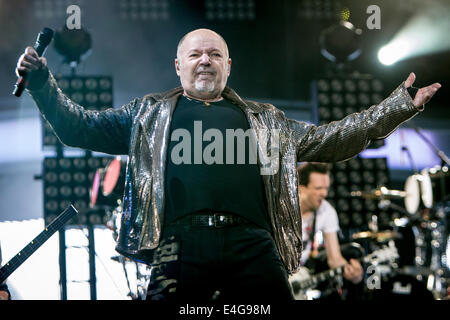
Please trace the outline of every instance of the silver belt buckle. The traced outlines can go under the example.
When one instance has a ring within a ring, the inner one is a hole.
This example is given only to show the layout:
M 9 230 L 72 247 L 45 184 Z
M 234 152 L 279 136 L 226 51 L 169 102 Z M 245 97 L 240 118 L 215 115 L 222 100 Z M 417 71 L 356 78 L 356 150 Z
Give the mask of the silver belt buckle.
M 223 215 L 219 213 L 214 213 L 213 217 L 210 218 L 210 222 L 209 225 L 218 228 L 223 226 L 222 223 L 226 221 L 226 217 Z M 212 224 L 211 222 L 212 219 Z

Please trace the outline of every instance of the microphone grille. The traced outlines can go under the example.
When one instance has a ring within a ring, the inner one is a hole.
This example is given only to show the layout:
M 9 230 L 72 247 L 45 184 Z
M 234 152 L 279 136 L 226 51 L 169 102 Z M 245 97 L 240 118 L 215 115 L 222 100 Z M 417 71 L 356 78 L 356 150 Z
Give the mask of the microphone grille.
M 37 40 L 37 42 L 41 44 L 42 45 L 47 46 L 51 41 L 53 37 L 54 33 L 55 32 L 51 29 L 46 27 L 42 29 L 42 30 L 39 34 Z

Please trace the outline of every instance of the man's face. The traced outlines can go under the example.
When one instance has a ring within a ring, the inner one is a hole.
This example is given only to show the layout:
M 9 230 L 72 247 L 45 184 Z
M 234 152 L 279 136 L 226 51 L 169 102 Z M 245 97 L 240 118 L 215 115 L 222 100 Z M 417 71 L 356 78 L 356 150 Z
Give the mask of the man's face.
M 307 186 L 300 185 L 299 192 L 300 190 L 300 197 L 302 205 L 306 206 L 305 210 L 317 210 L 323 201 L 327 196 L 330 185 L 330 180 L 329 175 L 315 172 L 312 172 L 309 177 L 309 182 Z
M 178 51 L 177 58 L 175 61 L 176 72 L 180 79 L 183 89 L 188 96 L 201 99 L 212 99 L 219 98 L 225 86 L 230 73 L 231 59 L 229 59 L 226 45 L 222 39 L 216 34 L 208 30 L 197 30 L 187 35 Z

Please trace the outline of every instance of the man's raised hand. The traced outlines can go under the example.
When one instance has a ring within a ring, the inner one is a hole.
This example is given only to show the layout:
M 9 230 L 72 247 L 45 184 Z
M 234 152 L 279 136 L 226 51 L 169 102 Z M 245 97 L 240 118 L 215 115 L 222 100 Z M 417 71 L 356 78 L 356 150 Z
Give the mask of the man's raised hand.
M 418 89 L 418 90 L 414 98 L 413 102 L 416 107 L 420 107 L 427 103 L 431 98 L 437 91 L 442 86 L 438 83 L 434 83 L 434 84 Z M 411 87 L 417 77 L 415 75 L 412 71 L 405 82 L 405 88 Z

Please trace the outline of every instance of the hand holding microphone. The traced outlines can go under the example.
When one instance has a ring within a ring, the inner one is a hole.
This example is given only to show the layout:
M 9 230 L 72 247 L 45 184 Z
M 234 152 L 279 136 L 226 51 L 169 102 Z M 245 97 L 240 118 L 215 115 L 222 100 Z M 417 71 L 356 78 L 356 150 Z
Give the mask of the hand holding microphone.
M 46 70 L 47 62 L 45 58 L 41 57 L 49 43 L 51 42 L 53 35 L 53 30 L 48 28 L 44 28 L 39 34 L 37 38 L 36 43 L 34 47 L 28 47 L 25 49 L 25 53 L 21 55 L 18 61 L 16 69 L 16 73 L 19 78 L 16 83 L 13 93 L 15 96 L 20 97 L 24 89 L 27 87 L 29 79 L 34 77 L 38 78 L 43 76 L 43 72 L 47 76 Z

